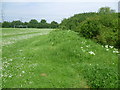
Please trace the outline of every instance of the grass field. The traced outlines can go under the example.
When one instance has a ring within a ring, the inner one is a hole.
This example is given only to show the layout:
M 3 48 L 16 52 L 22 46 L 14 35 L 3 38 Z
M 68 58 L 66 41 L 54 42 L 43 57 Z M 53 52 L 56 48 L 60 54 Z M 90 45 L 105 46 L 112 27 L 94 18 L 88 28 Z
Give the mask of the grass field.
M 114 88 L 118 87 L 118 55 L 117 57 L 118 50 L 110 46 L 108 48 L 107 44 L 105 47 L 94 42 L 78 36 L 77 33 L 70 31 L 53 30 L 49 29 L 8 29 L 6 28 L 2 30 L 2 38 L 3 43 L 2 52 L 2 59 L 3 67 L 1 68 L 3 72 L 2 73 L 1 78 L 2 76 L 2 87 L 5 88 L 101 88 L 99 87 L 106 88 Z
M 3 46 L 7 44 L 11 44 L 16 42 L 17 41 L 30 38 L 34 36 L 37 36 L 47 34 L 52 30 L 50 29 L 33 29 L 35 30 L 31 29 L 26 29 L 25 27 L 25 29 L 11 28 L 12 29 L 3 28 L 2 33 L 3 41 L 2 39 L 2 44 Z

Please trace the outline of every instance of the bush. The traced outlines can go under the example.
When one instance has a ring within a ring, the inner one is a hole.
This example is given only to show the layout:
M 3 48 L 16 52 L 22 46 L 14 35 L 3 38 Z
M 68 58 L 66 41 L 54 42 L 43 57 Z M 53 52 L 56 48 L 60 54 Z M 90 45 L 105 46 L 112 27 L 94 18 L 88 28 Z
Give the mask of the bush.
M 81 23 L 79 25 L 77 28 L 78 31 L 80 35 L 86 38 L 88 38 L 92 39 L 98 43 L 102 44 L 103 45 L 107 45 L 105 44 L 115 46 L 117 48 L 119 48 L 119 45 L 118 44 L 120 43 L 118 39 L 118 20 L 117 16 L 116 19 L 114 15 L 113 17 L 115 18 L 112 18 L 112 15 L 114 14 L 111 14 L 106 17 L 106 15 L 97 16 L 92 18 L 89 18 L 87 19 Z
M 60 28 L 64 30 L 71 30 L 79 33 L 79 35 L 84 37 L 87 38 L 91 39 L 97 42 L 98 43 L 105 45 L 107 44 L 108 45 L 112 45 L 117 48 L 120 48 L 120 40 L 118 40 L 118 19 L 120 18 L 120 14 L 119 13 L 115 13 L 114 10 L 113 10 L 108 7 L 104 7 L 100 8 L 100 9 L 98 13 L 93 12 L 87 13 L 77 14 L 72 17 L 63 20 L 60 25 Z
M 97 41 L 102 44 L 105 45 L 107 44 L 108 45 L 116 46 L 116 44 L 118 40 L 118 32 L 117 31 L 115 32 L 114 33 L 112 28 L 104 27 L 102 27 L 100 31 L 100 35 L 97 37 Z
M 99 31 L 100 31 L 101 26 L 99 22 L 96 18 L 91 18 L 93 19 L 88 19 L 81 23 L 80 24 L 77 29 L 78 29 L 79 33 L 83 36 L 87 38 L 93 38 L 97 37 L 100 33 Z

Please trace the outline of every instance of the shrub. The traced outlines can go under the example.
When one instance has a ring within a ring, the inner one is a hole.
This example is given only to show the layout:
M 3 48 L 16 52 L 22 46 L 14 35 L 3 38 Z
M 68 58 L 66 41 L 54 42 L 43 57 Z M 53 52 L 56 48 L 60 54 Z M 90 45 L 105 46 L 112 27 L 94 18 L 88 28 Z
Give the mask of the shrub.
M 80 24 L 77 28 L 80 34 L 85 37 L 88 38 L 93 38 L 97 37 L 100 33 L 99 31 L 100 31 L 101 26 L 97 18 L 91 18 L 93 19 L 88 19 L 85 21 L 81 23 Z
M 79 26 L 77 28 L 78 31 L 81 36 L 92 39 L 98 43 L 105 45 L 108 44 L 106 45 L 111 45 L 117 47 L 115 48 L 119 48 L 118 45 L 119 47 L 118 43 L 119 45 L 118 34 L 118 18 L 115 18 L 115 15 L 113 19 L 112 17 L 112 14 L 110 14 L 110 16 L 109 14 L 107 18 L 106 15 L 97 16 L 95 17 L 86 19 L 86 20 L 79 24 Z M 109 17 L 111 19 L 108 19 Z M 105 19 L 106 17 L 107 19 Z

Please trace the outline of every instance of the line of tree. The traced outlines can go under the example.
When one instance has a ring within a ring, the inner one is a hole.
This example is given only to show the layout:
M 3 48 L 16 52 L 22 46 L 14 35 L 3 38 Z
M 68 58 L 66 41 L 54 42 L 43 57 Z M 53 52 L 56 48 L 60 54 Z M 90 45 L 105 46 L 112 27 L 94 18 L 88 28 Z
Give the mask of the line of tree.
M 118 33 L 119 35 L 118 28 L 119 30 L 118 23 L 119 19 L 120 21 L 120 14 L 115 12 L 115 10 L 114 10 L 109 7 L 102 7 L 97 11 L 99 12 L 93 12 L 77 14 L 69 18 L 65 19 L 61 22 L 60 27 L 63 30 L 71 30 L 79 33 L 79 35 L 89 39 L 95 40 L 94 41 L 103 45 L 111 45 L 117 47 L 115 48 L 120 48 L 120 39 L 117 37 L 119 37 Z
M 3 22 L 2 25 L 3 28 L 27 28 L 25 27 L 32 28 L 58 28 L 59 24 L 57 22 L 53 21 L 51 23 L 47 23 L 45 19 L 42 19 L 39 23 L 36 19 L 32 19 L 28 22 L 23 22 L 19 20 L 10 22 L 6 21 Z

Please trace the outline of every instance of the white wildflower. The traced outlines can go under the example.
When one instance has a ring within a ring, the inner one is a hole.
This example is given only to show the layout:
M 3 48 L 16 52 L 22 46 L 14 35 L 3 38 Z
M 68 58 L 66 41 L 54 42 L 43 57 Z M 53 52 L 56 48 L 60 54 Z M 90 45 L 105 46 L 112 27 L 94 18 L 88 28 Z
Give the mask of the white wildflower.
M 106 49 L 106 51 L 109 51 L 109 49 Z
M 85 47 L 90 47 L 88 45 Z
M 1 78 L 2 77 L 5 75 L 1 74 Z
M 11 61 L 12 61 L 12 59 L 8 60 Z
M 119 51 L 113 51 L 113 53 L 119 53 Z
M 12 76 L 13 75 L 9 75 L 10 79 Z
M 105 48 L 108 48 L 108 45 L 105 45 Z
M 110 48 L 114 48 L 114 46 L 109 46 Z
M 30 84 L 32 84 L 31 80 L 29 83 Z
M 0 67 L 1 70 L 3 68 L 1 67 Z
M 25 71 L 22 71 L 22 73 L 25 73 Z
M 96 54 L 92 51 L 90 51 L 89 54 L 94 55 Z

